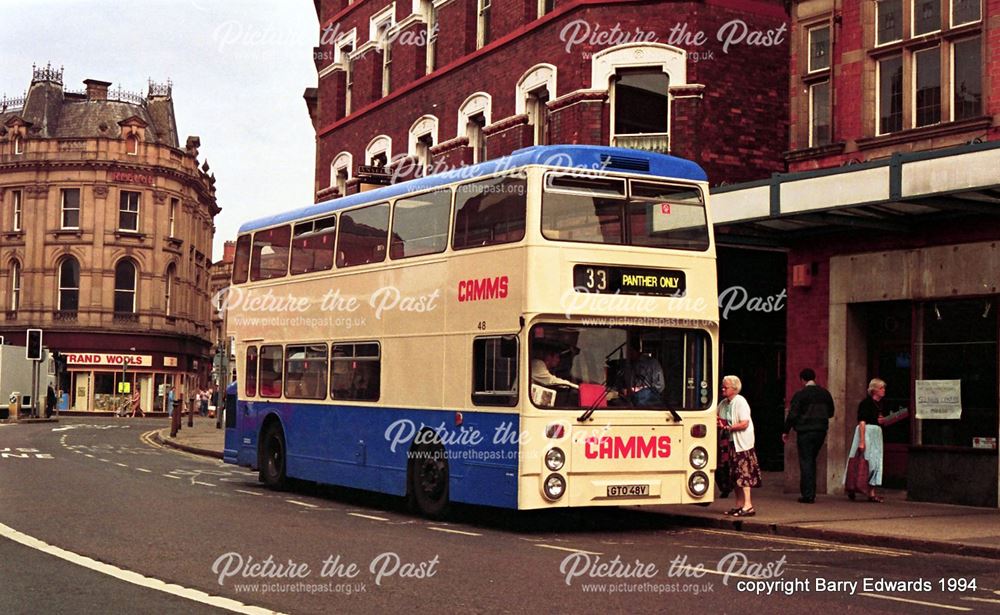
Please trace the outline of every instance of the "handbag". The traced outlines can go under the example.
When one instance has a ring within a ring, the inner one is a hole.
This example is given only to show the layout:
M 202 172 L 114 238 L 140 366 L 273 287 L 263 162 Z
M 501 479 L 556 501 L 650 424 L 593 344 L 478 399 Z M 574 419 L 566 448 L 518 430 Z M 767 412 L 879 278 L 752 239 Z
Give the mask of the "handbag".
M 849 459 L 845 481 L 845 491 L 852 500 L 856 494 L 861 494 L 866 495 L 869 491 L 869 463 L 864 457 L 863 450 L 859 449 L 854 457 Z

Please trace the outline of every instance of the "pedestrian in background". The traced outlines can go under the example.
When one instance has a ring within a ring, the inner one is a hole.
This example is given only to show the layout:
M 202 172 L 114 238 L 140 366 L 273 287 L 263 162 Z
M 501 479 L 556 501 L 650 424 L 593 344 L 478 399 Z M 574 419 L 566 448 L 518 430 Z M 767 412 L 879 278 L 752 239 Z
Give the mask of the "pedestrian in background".
M 804 387 L 793 396 L 783 430 L 782 441 L 787 444 L 789 431 L 795 428 L 800 471 L 800 503 L 814 503 L 816 494 L 817 457 L 827 435 L 829 420 L 834 414 L 834 403 L 829 391 L 815 383 L 816 373 L 810 368 L 804 368 L 799 375 Z
M 56 405 L 57 399 L 55 391 L 52 385 L 50 384 L 47 389 L 45 409 L 45 417 L 47 418 L 51 417 L 54 411 Z
M 756 514 L 751 497 L 751 488 L 762 486 L 760 469 L 755 449 L 754 428 L 749 404 L 740 393 L 742 386 L 740 379 L 733 375 L 726 375 L 722 381 L 722 392 L 725 398 L 720 405 L 719 415 L 729 423 L 724 429 L 731 433 L 733 442 L 733 458 L 731 462 L 731 471 L 737 506 L 729 510 L 725 514 L 738 517 L 750 517 Z
M 860 449 L 869 466 L 869 486 L 868 501 L 879 503 L 884 501 L 882 497 L 877 495 L 874 487 L 882 485 L 883 463 L 883 435 L 881 426 L 884 422 L 885 413 L 882 402 L 886 392 L 886 382 L 878 378 L 873 378 L 868 385 L 868 396 L 858 405 L 858 422 L 848 457 L 849 461 Z M 853 491 L 848 497 L 854 499 Z
M 174 407 L 175 395 L 172 384 L 167 384 L 167 407 L 168 417 L 173 417 Z

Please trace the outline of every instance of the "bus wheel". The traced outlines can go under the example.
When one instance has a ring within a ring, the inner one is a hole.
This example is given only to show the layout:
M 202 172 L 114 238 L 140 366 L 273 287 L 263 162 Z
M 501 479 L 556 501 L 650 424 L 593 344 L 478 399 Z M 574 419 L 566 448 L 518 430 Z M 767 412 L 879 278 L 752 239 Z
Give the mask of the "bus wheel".
M 285 440 L 281 426 L 276 422 L 271 424 L 266 428 L 261 439 L 261 457 L 259 469 L 259 480 L 271 489 L 282 490 L 287 487 L 286 462 L 286 451 Z
M 444 448 L 438 443 L 421 443 L 413 446 L 410 451 L 409 494 L 411 504 L 421 513 L 430 518 L 440 518 L 446 513 L 449 502 L 449 468 Z

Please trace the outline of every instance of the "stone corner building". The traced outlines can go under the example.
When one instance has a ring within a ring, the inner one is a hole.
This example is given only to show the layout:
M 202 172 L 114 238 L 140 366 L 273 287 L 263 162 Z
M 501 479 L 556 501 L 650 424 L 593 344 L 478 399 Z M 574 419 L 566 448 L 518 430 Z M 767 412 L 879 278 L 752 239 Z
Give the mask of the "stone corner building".
M 150 83 L 146 96 L 109 88 L 110 83 L 88 78 L 84 92 L 64 90 L 62 69 L 34 68 L 31 83 L 23 99 L 0 99 L 0 294 L 4 307 L 0 331 L 8 343 L 23 344 L 26 328 L 44 329 L 44 346 L 65 358 L 65 367 L 57 376 L 64 410 L 109 410 L 124 379 L 138 393 L 143 411 L 162 411 L 166 383 L 186 392 L 205 383 L 211 364 L 209 273 L 215 217 L 218 213 L 213 176 L 197 161 L 199 138 L 190 137 L 180 146 L 170 86 Z

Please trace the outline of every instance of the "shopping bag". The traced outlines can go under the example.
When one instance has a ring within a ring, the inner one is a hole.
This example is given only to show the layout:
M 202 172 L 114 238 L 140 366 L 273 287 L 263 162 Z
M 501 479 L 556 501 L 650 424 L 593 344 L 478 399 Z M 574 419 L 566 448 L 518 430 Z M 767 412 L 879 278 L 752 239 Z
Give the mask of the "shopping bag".
M 868 477 L 869 479 L 869 466 L 868 462 L 864 457 L 863 450 L 859 449 L 856 455 L 849 460 L 847 469 L 847 473 L 845 483 L 845 491 L 852 500 L 855 494 L 867 494 L 869 490 Z

